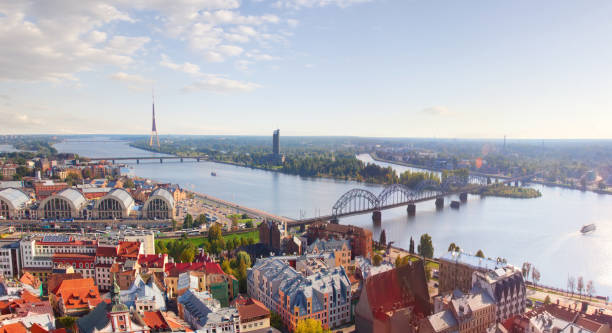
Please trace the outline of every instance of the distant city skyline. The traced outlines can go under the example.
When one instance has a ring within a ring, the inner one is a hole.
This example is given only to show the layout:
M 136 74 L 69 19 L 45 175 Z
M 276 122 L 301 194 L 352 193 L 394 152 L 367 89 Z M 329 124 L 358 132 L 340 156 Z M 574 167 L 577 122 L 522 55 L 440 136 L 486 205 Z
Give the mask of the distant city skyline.
M 284 136 L 323 136 L 476 138 L 593 139 L 611 138 L 612 108 L 612 42 L 612 1 L 518 1 L 332 0 L 205 0 L 145 1 L 104 0 L 100 1 L 18 1 L 0 3 L 0 100 L 0 134 L 151 134 L 151 88 L 155 88 L 157 128 L 160 136 L 173 134 L 269 136 L 274 129 L 281 128 Z

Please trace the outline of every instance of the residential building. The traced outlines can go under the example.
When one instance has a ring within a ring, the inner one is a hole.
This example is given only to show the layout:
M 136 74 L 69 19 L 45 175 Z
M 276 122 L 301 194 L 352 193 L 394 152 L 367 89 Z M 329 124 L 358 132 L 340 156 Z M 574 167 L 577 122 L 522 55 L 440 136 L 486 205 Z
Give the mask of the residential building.
M 351 284 L 343 267 L 323 270 L 316 274 L 305 276 L 301 274 L 286 261 L 272 256 L 272 258 L 258 259 L 248 273 L 247 284 L 248 295 L 260 301 L 268 308 L 278 313 L 289 330 L 294 330 L 299 320 L 311 318 L 320 321 L 324 327 L 333 328 L 340 326 L 349 322 L 351 317 Z
M 163 272 L 166 264 L 168 263 L 168 254 L 151 254 L 153 255 L 140 254 L 138 258 L 138 263 L 142 272 Z
M 112 289 L 110 304 L 105 302 L 101 302 L 90 312 L 86 315 L 78 319 L 76 324 L 80 333 L 150 333 L 151 330 L 137 313 L 130 313 L 129 307 L 122 303 L 119 296 L 120 292 L 119 286 L 115 283 Z
M 22 269 L 22 264 L 20 246 L 19 239 L 10 239 L 0 239 L 0 275 L 6 277 L 11 277 L 15 278 L 21 275 Z
M 526 290 L 525 285 L 521 271 L 512 267 L 505 267 L 484 273 L 482 272 L 474 272 L 472 279 L 472 290 L 481 290 L 489 295 L 494 301 L 496 306 L 496 322 L 502 322 L 515 315 L 519 315 L 524 313 L 526 308 Z
M 142 319 L 147 326 L 151 331 L 155 333 L 170 332 L 190 332 L 191 330 L 188 324 L 181 319 L 176 317 L 173 312 L 153 311 L 147 311 L 142 315 Z
M 351 248 L 349 240 L 323 239 L 316 239 L 312 244 L 308 246 L 307 253 L 317 254 L 327 252 L 333 253 L 335 263 L 334 267 L 341 266 L 347 267 L 351 260 Z
M 480 272 L 486 272 L 507 266 L 505 262 L 478 257 L 467 253 L 461 252 L 450 251 L 439 258 L 440 265 L 439 268 L 439 293 L 444 293 L 451 292 L 457 289 L 464 293 L 470 292 L 472 286 L 472 274 L 477 271 Z
M 53 267 L 55 268 L 67 265 L 71 265 L 74 269 L 74 271 L 81 274 L 85 278 L 90 278 L 95 279 L 96 277 L 95 261 L 96 259 L 95 255 L 91 254 L 71 253 L 54 253 L 52 259 Z
M 240 318 L 240 332 L 242 333 L 246 332 L 259 331 L 267 329 L 270 327 L 270 310 L 267 308 L 260 302 L 252 298 L 245 299 L 241 298 L 236 301 L 235 305 L 238 311 Z
M 55 294 L 62 281 L 67 280 L 81 279 L 84 277 L 79 273 L 53 273 L 48 277 L 47 286 L 47 290 L 48 294 Z
M 431 314 L 431 308 L 423 261 L 416 261 L 369 277 L 364 283 L 358 303 L 355 309 L 355 322 L 356 330 L 361 333 L 393 333 L 416 332 L 422 319 Z
M 258 228 L 260 240 L 260 243 L 265 244 L 270 250 L 275 251 L 280 251 L 282 243 L 282 239 L 286 236 L 286 227 L 284 223 L 267 220 L 259 224 Z
M 84 279 L 63 280 L 55 292 L 55 293 L 49 295 L 52 304 L 62 316 L 77 316 L 88 312 L 98 305 L 102 301 L 98 290 L 92 278 L 82 278 Z
M 349 225 L 344 225 L 322 222 L 316 222 L 309 226 L 307 232 L 307 236 L 309 244 L 313 243 L 318 239 L 328 239 L 332 238 L 339 239 L 346 239 L 350 241 L 351 253 L 351 259 L 357 256 L 360 256 L 368 258 L 372 258 L 372 232 L 369 230 Z
M 155 279 L 149 275 L 146 282 L 143 279 L 140 274 L 137 274 L 135 280 L 128 290 L 120 290 L 120 298 L 121 302 L 131 308 L 134 308 L 139 314 L 143 314 L 146 311 L 166 310 L 166 300 L 163 292 L 155 282 Z
M 111 269 L 112 265 L 116 263 L 116 259 L 118 255 L 118 245 L 108 244 L 99 244 L 96 250 L 95 259 L 95 280 L 100 290 L 109 291 L 112 286 L 112 282 Z
M 447 309 L 429 316 L 421 321 L 419 332 L 426 333 L 448 333 L 452 332 L 467 333 L 480 333 L 495 325 L 496 321 L 496 310 L 495 303 L 490 296 L 482 291 L 474 294 L 467 294 L 451 300 Z
M 69 187 L 67 183 L 56 183 L 51 180 L 45 180 L 43 181 L 34 181 L 33 186 L 35 191 L 36 199 L 41 201 L 54 194 Z
M 0 179 L 8 180 L 12 180 L 14 175 L 16 175 L 17 171 L 17 165 L 13 164 L 4 164 L 0 166 Z
M 218 300 L 214 299 L 210 293 L 188 290 L 178 298 L 178 310 L 180 318 L 186 321 L 194 329 L 204 333 L 214 333 L 219 332 L 236 333 L 240 332 L 240 317 L 237 309 L 230 307 L 222 308 Z

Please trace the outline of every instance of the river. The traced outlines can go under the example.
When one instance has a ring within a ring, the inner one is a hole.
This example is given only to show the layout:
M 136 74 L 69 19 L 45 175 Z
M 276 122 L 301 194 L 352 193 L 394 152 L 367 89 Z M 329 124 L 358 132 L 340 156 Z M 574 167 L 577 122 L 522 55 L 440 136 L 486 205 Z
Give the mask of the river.
M 568 276 L 583 276 L 586 281 L 593 279 L 597 294 L 612 296 L 612 196 L 553 187 L 533 185 L 542 192 L 542 197 L 534 199 L 517 199 L 471 196 L 459 210 L 449 209 L 447 198 L 445 210 L 437 211 L 432 201 L 417 204 L 417 216 L 409 218 L 404 207 L 382 211 L 382 226 L 373 227 L 370 215 L 355 216 L 341 219 L 340 223 L 356 225 L 372 229 L 376 240 L 383 228 L 386 232 L 387 240 L 407 249 L 411 236 L 418 245 L 419 236 L 427 232 L 432 237 L 436 256 L 442 255 L 452 241 L 471 254 L 481 248 L 487 257 L 503 257 L 513 264 L 520 267 L 524 261 L 530 261 L 541 273 L 540 283 L 565 289 Z M 384 187 L 377 185 L 367 185 L 355 182 L 308 178 L 211 162 L 163 161 L 141 161 L 138 165 L 132 164 L 135 175 L 160 181 L 177 183 L 184 187 L 278 215 L 296 218 L 329 214 L 334 203 L 345 192 L 356 187 L 365 188 L 377 195 Z M 89 143 L 65 141 L 54 146 L 61 152 L 71 152 L 90 157 L 119 156 L 143 156 L 151 153 L 133 148 L 122 142 Z M 412 168 L 373 161 L 369 155 L 359 155 L 360 159 L 385 166 L 390 165 L 399 172 Z M 595 223 L 598 227 L 594 233 L 583 235 L 579 232 L 581 225 Z M 216 177 L 210 175 L 213 170 L 217 173 Z

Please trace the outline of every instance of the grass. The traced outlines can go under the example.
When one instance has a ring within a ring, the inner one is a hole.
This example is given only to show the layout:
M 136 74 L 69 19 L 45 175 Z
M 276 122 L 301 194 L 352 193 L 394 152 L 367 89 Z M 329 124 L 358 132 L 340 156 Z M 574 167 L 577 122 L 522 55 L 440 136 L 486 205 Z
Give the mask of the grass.
M 225 241 L 236 239 L 244 238 L 248 239 L 253 238 L 256 244 L 259 242 L 259 234 L 257 230 L 256 230 L 245 233 L 236 233 L 222 236 Z M 197 247 L 199 247 L 203 244 L 206 237 L 195 237 L 191 238 L 188 238 L 188 241 L 192 243 Z M 176 239 L 159 239 L 160 242 L 167 243 Z

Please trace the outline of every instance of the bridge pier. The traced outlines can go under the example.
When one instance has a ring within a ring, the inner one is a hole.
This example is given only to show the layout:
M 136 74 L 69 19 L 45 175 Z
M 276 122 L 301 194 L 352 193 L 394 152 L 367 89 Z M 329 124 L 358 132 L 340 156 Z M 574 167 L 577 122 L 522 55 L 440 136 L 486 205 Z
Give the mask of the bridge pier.
M 436 209 L 442 209 L 444 206 L 444 198 L 442 197 L 438 198 L 436 198 L 435 203 Z
M 460 207 L 460 202 L 458 201 L 452 200 L 454 201 L 451 201 L 450 207 L 454 209 L 459 209 Z
M 487 177 L 487 185 L 490 185 L 492 182 L 490 177 Z
M 377 210 L 375 211 L 374 211 L 372 215 L 372 219 L 374 224 L 380 224 L 382 221 L 382 216 L 381 211 Z
M 337 217 L 333 217 L 330 219 L 330 223 L 333 224 L 339 224 L 339 219 Z
M 515 187 L 519 187 L 520 184 L 518 179 L 517 181 L 516 179 L 515 183 Z
M 115 160 L 112 160 L 112 164 L 114 165 L 115 164 Z
M 416 212 L 416 205 L 414 204 L 408 204 L 407 206 L 407 210 L 408 216 L 412 217 L 415 216 Z
M 139 164 L 139 159 L 136 159 L 136 163 Z
M 180 160 L 181 164 L 183 162 L 183 158 L 181 156 Z
M 468 193 L 466 192 L 462 192 L 464 193 L 460 193 L 459 196 L 460 201 L 464 203 L 467 202 L 468 197 Z
M 200 158 L 198 156 L 197 161 L 198 162 L 200 162 Z
M 305 225 L 303 224 L 301 225 L 300 226 L 300 232 L 305 232 Z
M 160 163 L 163 163 L 163 158 L 160 158 Z

